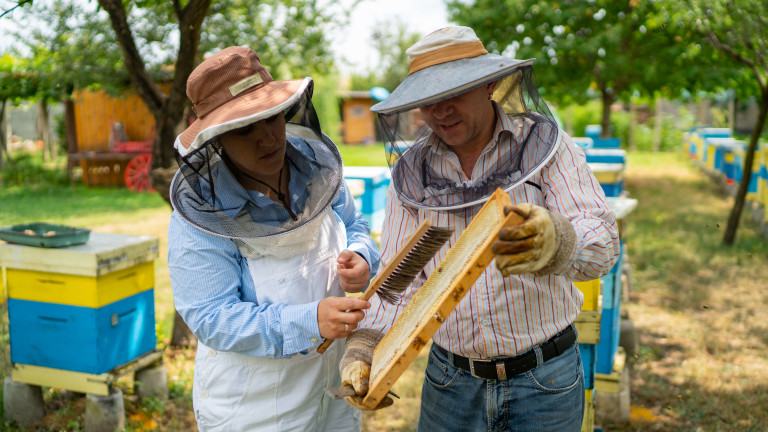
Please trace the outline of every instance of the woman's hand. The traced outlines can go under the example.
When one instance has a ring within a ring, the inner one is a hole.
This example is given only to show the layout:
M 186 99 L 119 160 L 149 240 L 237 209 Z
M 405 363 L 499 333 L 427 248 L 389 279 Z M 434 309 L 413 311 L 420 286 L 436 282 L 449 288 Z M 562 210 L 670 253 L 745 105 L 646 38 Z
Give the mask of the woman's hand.
M 337 273 L 339 276 L 341 286 L 344 291 L 350 293 L 355 293 L 363 291 L 368 285 L 370 277 L 370 273 L 369 266 L 365 259 L 356 253 L 349 250 L 343 250 L 337 258 Z
M 352 330 L 356 329 L 358 324 L 364 317 L 363 309 L 370 308 L 370 302 L 354 297 L 329 297 L 320 301 L 318 305 L 317 314 L 318 323 L 321 336 L 328 339 L 337 339 L 347 337 Z

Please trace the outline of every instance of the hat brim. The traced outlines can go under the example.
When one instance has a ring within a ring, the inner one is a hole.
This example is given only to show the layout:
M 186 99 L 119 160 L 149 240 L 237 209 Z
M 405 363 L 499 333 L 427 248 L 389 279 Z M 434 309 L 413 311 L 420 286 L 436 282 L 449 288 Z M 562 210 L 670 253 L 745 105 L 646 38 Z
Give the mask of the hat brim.
M 431 66 L 410 74 L 391 94 L 387 99 L 371 107 L 371 111 L 383 114 L 391 114 L 425 106 L 460 94 L 477 87 L 497 80 L 513 73 L 519 68 L 533 64 L 536 59 L 519 60 L 509 58 L 494 54 L 485 54 L 477 57 L 456 60 Z
M 263 87 L 236 98 L 222 105 L 206 115 L 196 120 L 175 139 L 174 146 L 180 155 L 184 156 L 199 148 L 212 139 L 225 133 L 273 116 L 287 109 L 297 101 L 312 82 L 311 78 L 282 81 L 272 81 L 265 83 Z

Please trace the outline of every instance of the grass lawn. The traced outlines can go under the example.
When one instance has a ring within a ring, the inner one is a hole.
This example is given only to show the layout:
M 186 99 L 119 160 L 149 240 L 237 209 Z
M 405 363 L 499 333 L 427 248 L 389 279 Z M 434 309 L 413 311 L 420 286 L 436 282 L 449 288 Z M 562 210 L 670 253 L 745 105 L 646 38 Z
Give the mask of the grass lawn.
M 345 145 L 337 145 L 344 161 L 344 165 L 349 166 L 387 166 L 385 151 L 385 146 L 382 144 L 370 145 L 366 146 L 362 145 Z
M 630 154 L 626 178 L 629 194 L 640 202 L 628 219 L 626 237 L 628 253 L 633 266 L 631 295 L 624 302 L 640 336 L 640 351 L 631 361 L 633 415 L 628 423 L 615 424 L 597 419 L 608 431 L 759 431 L 768 430 L 768 325 L 762 310 L 768 302 L 768 265 L 768 240 L 758 234 L 746 211 L 734 247 L 724 248 L 720 243 L 732 200 L 721 195 L 713 183 L 688 161 L 675 154 Z M 158 340 L 163 347 L 169 342 L 173 311 L 172 298 L 166 262 L 166 229 L 171 210 L 157 194 L 139 194 L 120 189 L 89 189 L 82 187 L 13 187 L 0 188 L 0 225 L 41 220 L 91 228 L 95 231 L 157 236 L 160 240 L 160 257 L 157 261 L 155 293 Z M 140 402 L 133 396 L 128 379 L 117 383 L 125 395 L 129 431 L 194 431 L 191 401 L 193 350 L 167 350 L 165 359 L 172 396 L 169 402 Z M 415 431 L 425 359 L 426 348 L 393 388 L 401 398 L 386 410 L 364 413 L 364 431 Z M 64 392 L 46 388 L 44 394 L 49 413 L 44 421 L 28 430 L 42 431 L 81 430 L 83 425 L 84 398 L 69 399 Z M 339 148 L 347 165 L 386 165 L 383 146 L 343 146 Z M 11 370 L 6 307 L 0 305 L 0 377 L 7 377 Z M 21 430 L 0 420 L 0 430 Z

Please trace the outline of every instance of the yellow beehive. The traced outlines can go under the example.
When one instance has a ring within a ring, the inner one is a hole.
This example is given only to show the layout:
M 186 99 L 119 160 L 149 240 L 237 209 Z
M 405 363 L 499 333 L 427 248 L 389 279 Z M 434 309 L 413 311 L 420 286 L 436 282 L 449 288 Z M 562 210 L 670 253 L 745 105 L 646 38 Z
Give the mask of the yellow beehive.
M 131 267 L 95 277 L 57 273 L 44 272 L 32 270 L 7 269 L 8 296 L 15 299 L 54 303 L 97 308 L 130 296 L 154 288 L 154 261 L 148 261 Z
M 574 325 L 578 334 L 578 342 L 581 344 L 592 344 L 596 345 L 600 343 L 600 327 L 602 315 L 600 311 L 582 311 L 576 318 Z
M 5 289 L 3 279 L 3 273 L 4 273 L 2 268 L 0 268 L 0 305 L 4 305 L 6 296 L 5 293 Z
M 574 282 L 574 284 L 584 295 L 584 301 L 582 307 L 582 311 L 599 311 L 599 297 L 601 293 L 601 278 L 588 281 L 582 281 Z
M 594 428 L 595 403 L 594 398 L 594 389 L 585 389 L 585 407 L 582 427 L 581 432 L 593 432 Z
M 154 237 L 96 233 L 91 233 L 88 243 L 62 248 L 46 248 L 0 243 L 0 262 L 5 270 L 7 295 L 12 299 L 97 308 L 154 288 L 154 261 L 158 254 L 158 239 Z

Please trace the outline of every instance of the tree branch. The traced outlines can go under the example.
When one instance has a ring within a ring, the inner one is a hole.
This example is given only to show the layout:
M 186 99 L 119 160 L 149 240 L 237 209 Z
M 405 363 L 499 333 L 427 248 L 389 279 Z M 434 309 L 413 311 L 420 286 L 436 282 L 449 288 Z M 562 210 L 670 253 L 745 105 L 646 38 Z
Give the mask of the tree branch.
M 1 15 L 0 13 L 0 18 L 4 17 L 6 15 L 12 12 L 16 9 L 22 7 L 27 3 L 31 4 L 33 0 L 19 0 L 16 5 L 7 10 L 3 11 Z
M 183 99 L 186 94 L 186 83 L 189 76 L 196 65 L 197 61 L 197 51 L 200 39 L 202 23 L 208 11 L 212 0 L 191 0 L 184 8 L 178 7 L 179 28 L 180 34 L 178 55 L 174 70 L 173 87 L 178 90 L 170 93 L 172 97 L 178 96 Z
M 735 51 L 731 46 L 721 43 L 715 34 L 711 30 L 707 30 L 707 36 L 714 47 L 723 52 L 737 61 L 747 66 L 752 70 L 754 75 L 758 82 L 759 86 L 763 89 L 766 87 L 765 78 L 761 73 L 756 63 L 752 60 Z
M 147 71 L 143 60 L 137 48 L 129 25 L 127 21 L 127 15 L 121 0 L 98 0 L 99 4 L 108 12 L 112 26 L 124 55 L 126 67 L 137 91 L 155 117 L 163 107 L 166 97 Z
M 753 68 L 755 66 L 753 61 L 750 59 L 745 57 L 734 50 L 731 46 L 721 43 L 717 36 L 711 30 L 707 30 L 707 37 L 712 45 L 716 48 L 722 51 L 737 61 L 746 65 Z

